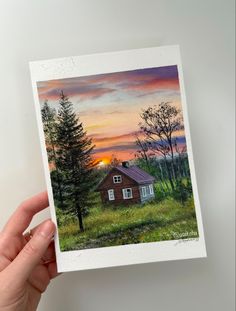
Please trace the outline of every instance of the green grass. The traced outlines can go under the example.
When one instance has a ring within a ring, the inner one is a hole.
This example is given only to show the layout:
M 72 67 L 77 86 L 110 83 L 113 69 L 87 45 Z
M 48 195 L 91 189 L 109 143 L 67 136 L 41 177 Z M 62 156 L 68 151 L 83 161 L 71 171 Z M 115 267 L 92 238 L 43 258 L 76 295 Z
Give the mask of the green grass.
M 198 235 L 197 225 L 194 206 L 193 199 L 189 199 L 184 206 L 170 198 L 166 199 L 159 203 L 155 202 L 147 203 L 143 205 L 135 205 L 114 207 L 110 206 L 104 208 L 101 204 L 98 195 L 94 207 L 90 209 L 89 215 L 84 218 L 85 231 L 82 234 L 79 230 L 78 223 L 76 218 L 63 216 L 61 212 L 57 215 L 59 222 L 59 233 L 60 247 L 62 251 L 111 246 L 129 244 L 179 239 L 176 237 L 187 238 L 196 238 Z

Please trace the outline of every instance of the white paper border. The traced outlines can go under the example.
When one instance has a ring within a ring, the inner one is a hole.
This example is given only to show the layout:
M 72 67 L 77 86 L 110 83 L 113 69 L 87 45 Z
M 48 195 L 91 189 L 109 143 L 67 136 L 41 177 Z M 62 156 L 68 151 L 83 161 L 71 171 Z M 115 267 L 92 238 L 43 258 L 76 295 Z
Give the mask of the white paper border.
M 199 235 L 198 239 L 166 241 L 125 245 L 63 252 L 60 251 L 58 233 L 56 233 L 55 242 L 57 263 L 59 272 L 100 268 L 160 261 L 206 257 L 206 252 L 202 220 L 196 180 L 190 135 L 182 69 L 179 46 L 166 46 L 162 47 L 157 47 L 108 53 L 96 54 L 47 60 L 34 62 L 30 62 L 30 67 L 36 113 L 45 173 L 51 214 L 52 220 L 57 224 L 47 155 L 41 118 L 40 104 L 37 89 L 37 82 L 58 79 L 70 78 L 84 76 L 139 69 L 175 65 L 177 65 L 178 69 L 181 97 L 188 156 L 190 168 L 195 206 Z

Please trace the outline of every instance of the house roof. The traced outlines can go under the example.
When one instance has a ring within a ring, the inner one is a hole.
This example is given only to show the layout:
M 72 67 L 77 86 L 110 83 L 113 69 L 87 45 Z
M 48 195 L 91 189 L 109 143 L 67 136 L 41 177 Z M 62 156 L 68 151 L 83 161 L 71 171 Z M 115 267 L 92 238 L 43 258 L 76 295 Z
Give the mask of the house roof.
M 118 166 L 114 168 L 116 169 L 123 173 L 135 181 L 139 184 L 145 184 L 151 182 L 152 182 L 155 180 L 154 177 L 144 171 L 138 167 L 136 166 L 125 167 L 121 166 Z
M 116 166 L 115 168 L 114 166 L 111 170 L 99 184 L 97 188 L 97 190 L 99 190 L 103 188 L 102 186 L 109 175 L 112 171 L 117 170 L 133 180 L 139 184 L 145 184 L 154 182 L 154 177 L 150 175 L 138 167 L 136 166 L 122 167 L 124 166 Z

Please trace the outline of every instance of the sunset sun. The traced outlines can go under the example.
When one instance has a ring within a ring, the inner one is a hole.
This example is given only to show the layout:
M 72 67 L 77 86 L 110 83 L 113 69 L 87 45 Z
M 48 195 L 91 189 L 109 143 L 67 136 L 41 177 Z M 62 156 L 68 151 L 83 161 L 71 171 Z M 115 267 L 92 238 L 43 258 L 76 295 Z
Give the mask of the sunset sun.
M 102 159 L 98 164 L 99 167 L 102 167 L 106 165 L 104 161 Z
M 99 167 L 103 167 L 109 164 L 110 163 L 110 159 L 108 158 L 102 158 L 100 159 L 99 160 L 98 165 Z

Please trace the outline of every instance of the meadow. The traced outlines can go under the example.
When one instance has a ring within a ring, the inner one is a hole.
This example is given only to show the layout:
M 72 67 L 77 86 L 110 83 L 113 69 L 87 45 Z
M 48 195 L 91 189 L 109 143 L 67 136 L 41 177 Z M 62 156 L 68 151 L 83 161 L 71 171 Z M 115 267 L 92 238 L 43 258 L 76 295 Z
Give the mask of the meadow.
M 176 240 L 180 238 L 198 238 L 197 222 L 195 212 L 193 198 L 191 197 L 183 204 L 170 197 L 165 199 L 160 202 L 156 201 L 148 202 L 142 205 L 139 204 L 127 206 L 114 206 L 110 205 L 104 206 L 101 203 L 99 194 L 97 194 L 93 207 L 90 210 L 88 215 L 84 217 L 84 222 L 85 232 L 80 232 L 77 218 L 71 215 L 64 214 L 61 210 L 57 209 L 57 217 L 58 221 L 60 245 L 61 251 L 65 251 L 123 245 L 128 244 L 144 243 L 149 242 L 171 240 Z

